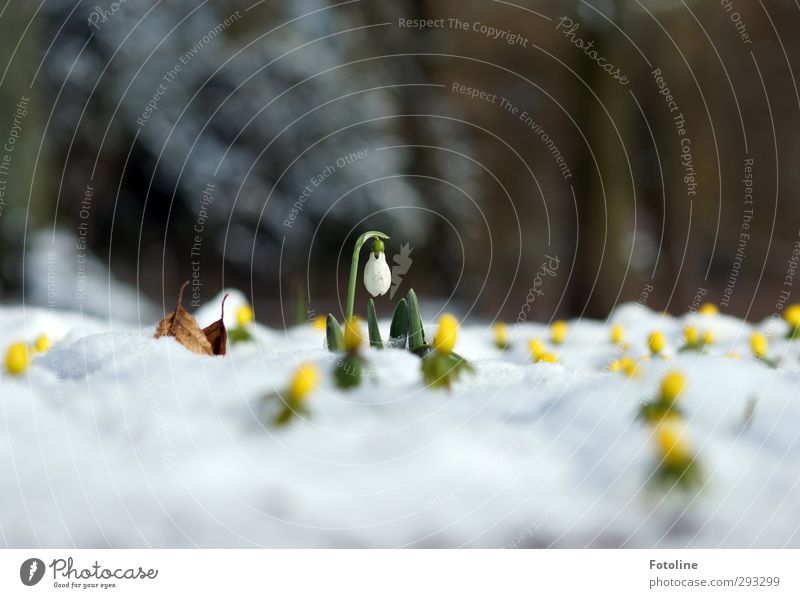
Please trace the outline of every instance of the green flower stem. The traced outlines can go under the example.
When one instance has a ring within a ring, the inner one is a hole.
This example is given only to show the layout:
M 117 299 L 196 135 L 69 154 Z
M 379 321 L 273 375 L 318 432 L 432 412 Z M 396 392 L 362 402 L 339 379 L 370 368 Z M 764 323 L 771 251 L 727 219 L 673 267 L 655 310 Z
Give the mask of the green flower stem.
M 357 240 L 354 249 L 351 265 L 348 293 L 348 297 L 346 313 L 346 322 L 353 316 L 356 283 L 358 272 L 358 266 L 360 250 L 365 242 L 371 238 L 376 237 L 389 240 L 389 236 L 379 231 L 369 231 L 362 234 Z

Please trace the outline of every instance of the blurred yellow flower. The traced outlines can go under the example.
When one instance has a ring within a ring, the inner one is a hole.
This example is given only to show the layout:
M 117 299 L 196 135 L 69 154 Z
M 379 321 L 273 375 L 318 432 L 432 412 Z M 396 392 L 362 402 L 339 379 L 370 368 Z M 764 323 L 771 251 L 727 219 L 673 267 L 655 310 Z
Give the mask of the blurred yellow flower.
M 551 341 L 555 344 L 562 344 L 566 339 L 568 331 L 568 325 L 564 320 L 559 320 L 552 323 L 551 330 Z
M 459 324 L 457 319 L 451 314 L 446 313 L 441 316 L 439 320 L 439 326 L 436 334 L 433 340 L 433 346 L 436 351 L 443 354 L 448 354 L 452 352 L 457 338 Z
M 546 353 L 546 348 L 544 344 L 541 340 L 534 338 L 529 341 L 529 349 L 534 361 L 538 361 L 542 354 Z
M 637 362 L 629 356 L 624 356 L 620 361 L 620 368 L 623 373 L 627 376 L 631 378 L 638 376 L 639 370 L 639 366 Z
M 765 358 L 768 350 L 768 343 L 767 339 L 765 335 L 761 333 L 754 333 L 751 337 L 751 346 L 754 356 L 760 359 Z
M 250 305 L 242 305 L 237 309 L 235 314 L 237 323 L 239 327 L 245 327 L 250 324 L 254 321 L 254 313 Z
M 677 371 L 671 371 L 664 376 L 660 385 L 661 398 L 668 403 L 672 403 L 679 398 L 686 385 L 686 380 L 684 375 Z
M 663 419 L 655 428 L 654 433 L 660 455 L 664 462 L 667 466 L 676 468 L 683 467 L 693 459 L 691 448 L 688 441 L 684 427 L 680 421 L 676 419 Z
M 718 315 L 719 311 L 716 305 L 712 303 L 704 303 L 698 310 L 701 315 L 711 316 Z
M 354 353 L 360 348 L 363 338 L 363 334 L 359 319 L 355 316 L 353 316 L 345 323 L 344 338 L 344 346 L 346 351 L 350 353 Z
M 624 326 L 617 324 L 612 326 L 610 334 L 610 339 L 613 344 L 619 344 L 623 341 L 625 333 Z
M 546 352 L 541 354 L 537 360 L 537 362 L 558 363 L 559 360 L 556 354 L 550 352 Z
M 508 340 L 507 327 L 504 322 L 497 322 L 494 327 L 495 339 L 495 343 L 498 348 L 505 348 L 509 346 Z
M 650 351 L 655 355 L 661 354 L 666 346 L 666 339 L 663 333 L 659 331 L 655 331 L 650 334 L 648 340 L 648 346 Z
M 684 329 L 684 336 L 687 345 L 691 347 L 695 347 L 698 343 L 699 339 L 699 332 L 697 328 L 688 324 Z
M 316 365 L 311 363 L 307 363 L 299 366 L 290 382 L 288 390 L 289 399 L 294 402 L 303 400 L 312 392 L 316 389 L 319 379 L 319 371 Z
M 314 317 L 311 323 L 313 328 L 317 330 L 324 331 L 326 330 L 326 317 L 321 315 Z
M 706 345 L 710 345 L 714 343 L 714 334 L 712 330 L 707 330 L 703 333 L 702 340 L 703 344 Z
M 785 310 L 784 315 L 784 319 L 791 327 L 795 329 L 800 328 L 800 304 L 792 304 Z
M 610 363 L 608 367 L 608 371 L 613 372 L 617 372 L 621 370 L 621 361 L 617 359 L 613 359 Z
M 6 360 L 5 364 L 8 372 L 13 375 L 19 375 L 25 372 L 28 368 L 30 364 L 30 355 L 27 346 L 22 342 L 14 342 L 9 347 L 6 354 Z
M 49 350 L 50 344 L 49 337 L 45 334 L 41 334 L 35 339 L 33 346 L 34 351 L 38 353 L 45 353 Z

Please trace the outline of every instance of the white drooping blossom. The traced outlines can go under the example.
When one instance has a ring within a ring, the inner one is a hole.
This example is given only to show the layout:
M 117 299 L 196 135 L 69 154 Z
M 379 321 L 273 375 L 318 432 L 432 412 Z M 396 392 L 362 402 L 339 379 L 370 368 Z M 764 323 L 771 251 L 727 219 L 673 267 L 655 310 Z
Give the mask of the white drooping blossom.
M 391 283 L 391 271 L 386 261 L 385 255 L 382 242 L 378 243 L 374 244 L 364 271 L 364 283 L 367 290 L 373 297 L 383 295 L 389 290 Z

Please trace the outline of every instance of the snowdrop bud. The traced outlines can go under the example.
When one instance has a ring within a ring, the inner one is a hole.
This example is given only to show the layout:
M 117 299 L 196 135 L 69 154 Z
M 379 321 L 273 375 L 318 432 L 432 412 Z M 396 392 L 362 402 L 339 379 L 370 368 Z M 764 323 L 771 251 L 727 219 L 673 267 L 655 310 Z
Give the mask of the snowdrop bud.
M 568 326 L 566 322 L 562 320 L 558 320 L 552 324 L 551 333 L 551 341 L 555 344 L 560 344 L 564 342 L 566 338 L 568 330 Z
M 666 346 L 666 339 L 663 333 L 659 331 L 655 331 L 651 333 L 648 339 L 648 346 L 651 352 L 656 355 L 661 353 Z
M 50 342 L 48 337 L 46 334 L 42 334 L 38 336 L 33 345 L 34 351 L 38 353 L 46 353 L 50 346 Z
M 391 285 L 391 271 L 386 261 L 383 241 L 375 238 L 371 252 L 364 271 L 364 284 L 368 292 L 374 297 L 385 294 L 389 289 Z
M 19 342 L 14 342 L 8 348 L 6 356 L 6 368 L 9 373 L 13 375 L 19 375 L 23 373 L 28 369 L 30 362 L 30 356 L 25 343 Z
M 363 337 L 361 326 L 358 318 L 352 317 L 345 323 L 344 342 L 345 350 L 349 353 L 353 353 L 357 352 L 361 345 Z
M 245 327 L 254 321 L 254 314 L 252 308 L 248 305 L 243 305 L 236 310 L 236 318 L 237 324 L 241 327 Z
M 683 426 L 677 420 L 664 420 L 655 428 L 655 435 L 661 456 L 667 466 L 675 467 L 679 467 L 684 465 L 692 459 L 691 449 L 687 440 Z
M 661 386 L 661 396 L 664 401 L 671 403 L 678 399 L 686 384 L 686 380 L 683 374 L 676 371 L 671 371 L 662 379 Z
M 433 341 L 433 346 L 436 351 L 443 354 L 448 354 L 452 352 L 456 341 L 458 330 L 458 320 L 451 314 L 443 314 L 439 321 L 439 327 Z
M 751 337 L 751 346 L 754 356 L 761 359 L 765 358 L 767 353 L 768 347 L 768 343 L 767 339 L 763 334 L 759 333 L 754 333 Z
M 317 366 L 311 363 L 307 363 L 300 366 L 296 371 L 289 385 L 288 394 L 291 401 L 300 401 L 304 399 L 317 387 L 319 376 L 319 372 Z
M 624 327 L 619 324 L 615 324 L 611 330 L 610 339 L 613 344 L 619 344 L 623 341 L 625 332 Z
M 717 306 L 711 303 L 704 303 L 699 309 L 699 314 L 707 316 L 716 316 L 719 312 Z

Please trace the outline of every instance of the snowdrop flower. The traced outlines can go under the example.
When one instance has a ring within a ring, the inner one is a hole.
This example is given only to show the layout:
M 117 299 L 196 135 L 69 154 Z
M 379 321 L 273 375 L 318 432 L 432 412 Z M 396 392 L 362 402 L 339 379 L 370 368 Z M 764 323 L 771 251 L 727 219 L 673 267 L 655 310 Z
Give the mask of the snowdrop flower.
M 9 347 L 7 351 L 5 364 L 8 372 L 13 375 L 19 375 L 25 372 L 28 368 L 30 364 L 30 355 L 27 346 L 22 342 L 14 342 Z
M 294 402 L 303 401 L 317 387 L 319 378 L 319 371 L 316 365 L 309 363 L 299 366 L 291 380 L 288 389 L 289 401 Z
M 389 289 L 391 285 L 391 271 L 386 261 L 384 250 L 384 242 L 377 237 L 373 242 L 372 250 L 364 271 L 364 284 L 368 292 L 374 297 L 385 294 Z
M 50 346 L 50 342 L 48 337 L 46 334 L 42 334 L 38 336 L 33 345 L 33 350 L 38 353 L 46 353 Z
M 566 339 L 567 334 L 568 330 L 568 326 L 566 322 L 562 320 L 554 321 L 551 328 L 551 341 L 555 344 L 562 344 Z
M 648 341 L 648 347 L 652 354 L 656 355 L 660 355 L 666 346 L 666 339 L 663 333 L 659 331 L 655 331 L 650 334 Z

